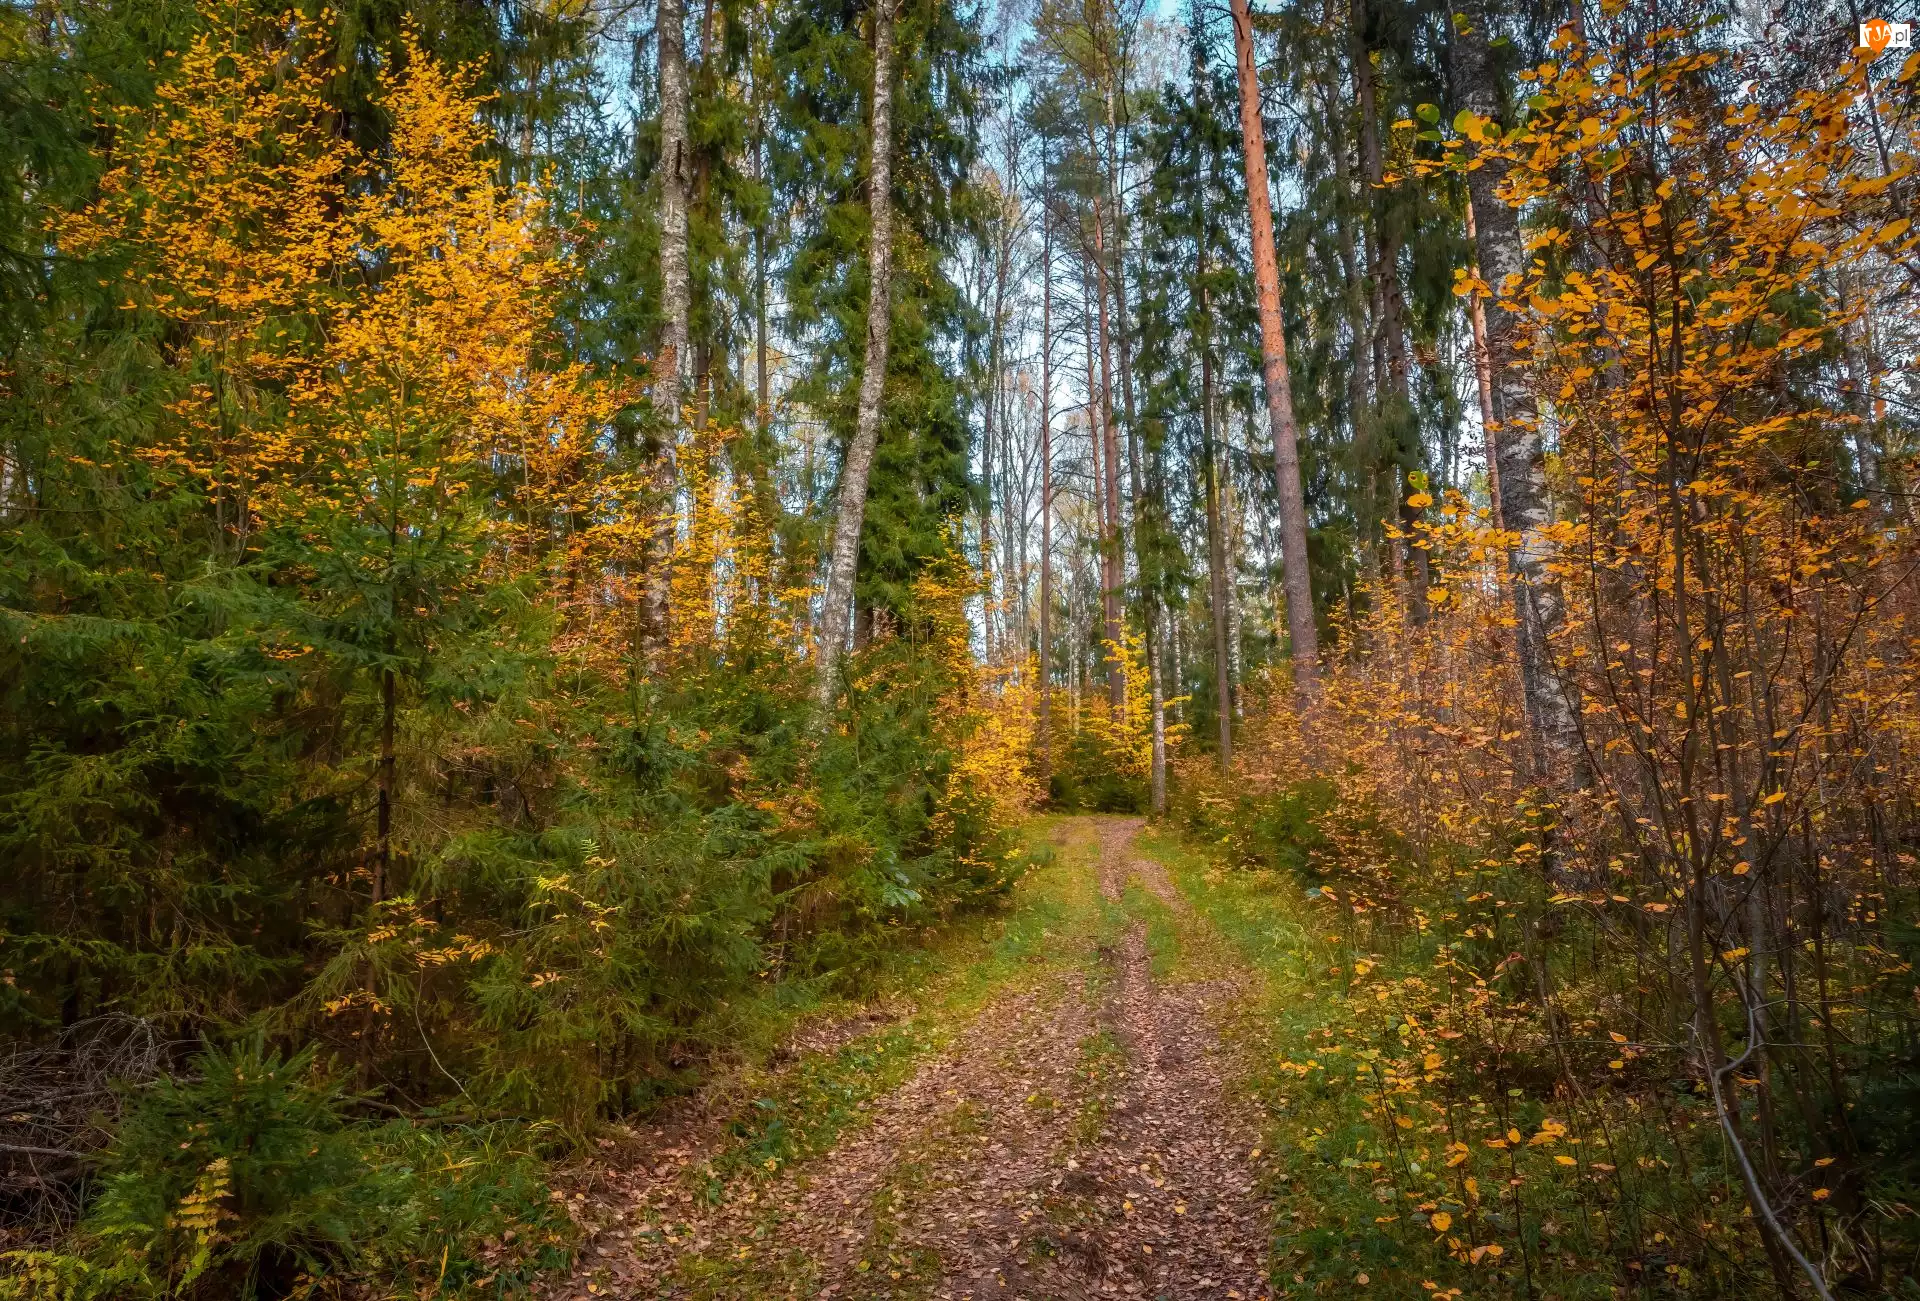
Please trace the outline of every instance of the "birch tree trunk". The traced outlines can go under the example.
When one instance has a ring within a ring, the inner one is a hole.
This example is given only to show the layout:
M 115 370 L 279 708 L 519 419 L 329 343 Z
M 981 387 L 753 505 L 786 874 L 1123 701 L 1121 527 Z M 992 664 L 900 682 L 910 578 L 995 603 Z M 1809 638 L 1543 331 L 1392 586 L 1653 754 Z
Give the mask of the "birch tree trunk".
M 1231 0 L 1245 164 L 1262 341 L 1263 367 L 1281 518 L 1281 541 L 1288 628 L 1292 651 L 1296 692 L 1310 693 L 1317 678 L 1318 647 L 1310 580 L 1304 499 L 1282 317 L 1264 136 L 1248 0 Z
M 1482 421 L 1492 521 L 1496 529 L 1504 530 L 1504 514 L 1500 498 L 1500 482 L 1498 460 L 1498 441 L 1492 391 L 1491 368 L 1484 301 L 1476 294 L 1468 297 L 1470 330 L 1473 343 L 1473 356 L 1479 405 Z M 1477 248 L 1478 238 L 1475 212 L 1470 196 L 1465 211 L 1466 234 L 1470 248 Z M 1470 255 L 1469 271 L 1477 280 L 1482 274 L 1476 251 Z
M 1478 263 L 1493 294 L 1484 303 L 1486 344 L 1491 383 L 1492 406 L 1498 433 L 1497 468 L 1501 516 L 1505 529 L 1519 538 L 1508 554 L 1517 622 L 1516 637 L 1535 777 L 1546 778 L 1555 767 L 1572 763 L 1579 742 L 1573 712 L 1552 667 L 1550 641 L 1564 624 L 1564 601 L 1545 564 L 1550 550 L 1544 534 L 1550 520 L 1543 439 L 1538 408 L 1520 365 L 1521 322 L 1502 302 L 1498 293 L 1509 276 L 1521 274 L 1529 264 L 1516 211 L 1497 194 L 1508 165 L 1484 154 L 1466 177 L 1477 224 Z M 1490 120 L 1498 118 L 1499 97 L 1490 50 L 1485 4 L 1466 5 L 1466 22 L 1452 43 L 1453 78 L 1470 112 Z
M 689 298 L 688 208 L 690 187 L 688 149 L 689 81 L 686 62 L 684 0 L 659 0 L 657 10 L 658 74 L 660 142 L 660 200 L 662 303 L 665 322 L 659 355 L 656 359 L 654 400 L 670 427 L 680 422 L 684 372 L 689 352 Z
M 1117 718 L 1124 707 L 1126 683 L 1122 649 L 1123 631 L 1121 609 L 1124 568 L 1119 481 L 1120 458 L 1113 400 L 1111 329 L 1109 311 L 1109 282 L 1104 233 L 1103 205 L 1097 193 L 1092 205 L 1094 288 L 1097 299 L 1101 420 L 1097 431 L 1105 467 L 1103 563 L 1103 609 L 1107 650 L 1109 707 Z M 1092 153 L 1092 134 L 1089 130 L 1089 148 Z
M 816 701 L 822 715 L 832 708 L 840 659 L 846 646 L 869 477 L 881 425 L 890 336 L 890 291 L 893 212 L 891 202 L 891 123 L 893 55 L 893 0 L 877 0 L 873 11 L 874 61 L 871 125 L 869 292 L 865 353 L 854 436 L 850 442 L 843 467 L 816 653 Z
M 684 0 L 658 0 L 656 16 L 660 145 L 660 206 L 663 333 L 653 372 L 653 403 L 663 423 L 661 444 L 652 475 L 657 515 L 648 535 L 642 565 L 639 642 L 642 661 L 650 671 L 657 668 L 660 653 L 666 643 L 670 586 L 669 560 L 674 524 L 674 461 L 683 397 L 683 375 L 689 352 L 688 153 L 689 84 L 686 61 Z

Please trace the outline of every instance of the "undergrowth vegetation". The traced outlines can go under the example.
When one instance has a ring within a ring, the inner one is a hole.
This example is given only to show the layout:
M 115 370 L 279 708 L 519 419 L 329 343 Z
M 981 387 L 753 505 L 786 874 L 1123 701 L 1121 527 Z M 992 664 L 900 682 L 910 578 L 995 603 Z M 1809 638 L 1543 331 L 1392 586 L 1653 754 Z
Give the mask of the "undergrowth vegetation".
M 1594 1025 L 1576 1024 L 1565 1050 L 1583 1085 L 1578 1093 L 1559 1087 L 1560 1053 L 1539 1029 L 1524 964 L 1513 962 L 1489 983 L 1434 930 L 1392 929 L 1355 917 L 1309 875 L 1246 865 L 1213 846 L 1185 853 L 1164 843 L 1159 850 L 1199 910 L 1267 977 L 1267 995 L 1248 1023 L 1256 1049 L 1250 1083 L 1268 1112 L 1268 1190 L 1276 1205 L 1274 1279 L 1279 1295 L 1444 1295 L 1609 1298 L 1622 1294 L 1721 1296 L 1758 1286 L 1763 1254 L 1708 1102 L 1685 1075 L 1624 1079 L 1607 1064 L 1628 1050 Z M 1436 891 L 1419 896 L 1429 905 L 1454 904 L 1465 895 Z
M 717 1144 L 671 1177 L 675 1182 L 642 1207 L 623 1200 L 589 1199 L 586 1222 L 605 1241 L 643 1250 L 665 1243 L 683 1248 L 674 1269 L 691 1296 L 761 1296 L 815 1285 L 820 1262 L 791 1257 L 779 1251 L 777 1184 L 804 1168 L 807 1180 L 832 1180 L 835 1145 L 868 1122 L 887 1094 L 952 1045 L 956 1037 L 1010 988 L 1097 980 L 1100 946 L 1113 942 L 1125 918 L 1098 894 L 1092 862 L 1099 848 L 1090 835 L 1060 834 L 1062 824 L 1048 817 L 1029 821 L 1022 837 L 1031 865 L 994 914 L 959 918 L 917 946 L 899 948 L 871 970 L 863 1005 L 841 1004 L 840 1012 L 880 1010 L 875 1028 L 861 1029 L 841 1044 L 803 1051 L 789 1063 L 752 1065 L 729 1076 L 701 1109 L 725 1118 Z M 712 1206 L 760 1202 L 766 1218 L 751 1237 L 710 1236 L 687 1221 Z M 616 1151 L 651 1155 L 644 1141 L 615 1127 Z M 615 1291 L 623 1277 L 616 1271 L 595 1273 L 592 1259 L 583 1277 Z
M 1143 647 L 1137 637 L 1108 646 L 1126 689 L 1122 707 L 1113 710 L 1107 700 L 1054 689 L 1051 713 L 1050 750 L 1043 762 L 1048 778 L 1049 808 L 1106 813 L 1138 813 L 1147 811 L 1151 801 L 1150 777 L 1153 761 L 1154 704 Z M 1167 725 L 1163 719 L 1167 744 L 1177 747 L 1186 732 L 1182 724 Z
M 50 220 L 72 256 L 55 273 L 118 288 L 97 310 L 122 333 L 96 348 L 89 313 L 58 319 L 7 367 L 9 437 L 34 474 L 35 508 L 0 529 L 1 1035 L 32 1043 L 110 1016 L 137 1020 L 171 1045 L 146 1077 L 118 1082 L 119 1125 L 54 1124 L 64 1077 L 10 1081 L 8 1125 L 40 1137 L 7 1149 L 14 1243 L 48 1232 L 42 1189 L 77 1186 L 87 1207 L 69 1252 L 12 1255 L 5 1291 L 114 1297 L 280 1295 L 347 1280 L 410 1295 L 505 1287 L 568 1245 L 569 1225 L 547 1202 L 538 1165 L 597 1125 L 694 1086 L 706 1062 L 754 1040 L 777 1013 L 856 986 L 883 955 L 955 912 L 1000 899 L 1022 868 L 1012 829 L 1031 804 L 1032 698 L 987 677 L 967 646 L 972 574 L 948 547 L 895 593 L 887 621 L 845 665 L 844 692 L 823 716 L 809 693 L 810 544 L 778 546 L 765 473 L 734 430 L 706 424 L 679 449 L 680 481 L 664 492 L 645 475 L 635 393 L 566 357 L 559 320 L 578 273 L 571 237 L 536 188 L 501 183 L 472 70 L 448 68 L 407 38 L 374 97 L 393 129 L 386 148 L 365 150 L 327 125 L 332 21 L 244 8 L 157 63 L 150 103 L 101 98 L 116 141 L 92 197 Z
M 76 1236 L 63 1252 L 27 1251 L 10 1255 L 0 1295 L 86 1297 L 290 1295 L 323 1279 L 364 1278 L 410 1296 L 512 1290 L 565 1260 L 577 1231 L 548 1191 L 545 1160 L 555 1149 L 537 1128 L 519 1124 L 397 1119 L 378 1124 L 354 1123 L 346 1096 L 316 1065 L 313 1049 L 285 1059 L 255 1041 L 198 1053 L 181 1078 L 162 1080 L 131 1108 L 99 1164 L 99 1187 Z
M 1866 62 L 1849 63 L 1827 85 L 1714 96 L 1746 58 L 1679 27 L 1646 41 L 1586 42 L 1569 30 L 1522 80 L 1534 90 L 1525 124 L 1507 130 L 1463 112 L 1447 150 L 1503 170 L 1502 202 L 1543 205 L 1531 248 L 1552 247 L 1581 212 L 1597 263 L 1538 258 L 1491 289 L 1516 322 L 1526 365 L 1500 378 L 1555 421 L 1556 452 L 1542 467 L 1553 516 L 1495 526 L 1456 493 L 1400 537 L 1438 577 L 1418 605 L 1392 579 L 1363 585 L 1317 694 L 1261 703 L 1228 778 L 1187 760 L 1180 814 L 1242 876 L 1230 892 L 1248 912 L 1289 918 L 1284 980 L 1325 995 L 1282 999 L 1287 1050 L 1273 1065 L 1294 1180 L 1281 1249 L 1316 1287 L 1387 1277 L 1395 1289 L 1506 1295 L 1913 1295 L 1920 1240 L 1916 1030 L 1912 737 L 1916 721 L 1912 516 L 1903 498 L 1869 494 L 1914 472 L 1904 458 L 1854 478 L 1842 449 L 1863 430 L 1858 406 L 1828 399 L 1816 373 L 1864 308 L 1834 291 L 1828 268 L 1907 270 L 1914 246 L 1908 216 L 1882 196 L 1920 160 L 1910 117 L 1854 132 Z M 1912 298 L 1902 288 L 1878 304 L 1891 329 L 1912 330 Z M 1653 102 L 1690 105 L 1671 131 L 1654 123 Z

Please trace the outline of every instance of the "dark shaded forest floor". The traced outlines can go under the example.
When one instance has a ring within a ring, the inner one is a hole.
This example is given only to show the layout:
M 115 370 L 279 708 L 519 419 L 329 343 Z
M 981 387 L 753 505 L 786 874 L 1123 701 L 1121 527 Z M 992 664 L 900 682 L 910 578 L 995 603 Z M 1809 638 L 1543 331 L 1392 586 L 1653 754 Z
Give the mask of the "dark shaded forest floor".
M 906 1002 L 808 1030 L 759 1096 L 700 1101 L 605 1151 L 571 1186 L 575 1216 L 590 1228 L 576 1274 L 551 1286 L 550 1297 L 1265 1298 L 1269 1212 L 1260 1194 L 1259 1110 L 1237 1082 L 1245 1076 L 1232 1023 L 1258 1001 L 1255 980 L 1176 890 L 1163 866 L 1142 849 L 1137 819 L 1071 817 L 1044 826 L 1057 852 L 1023 884 L 1007 919 Z

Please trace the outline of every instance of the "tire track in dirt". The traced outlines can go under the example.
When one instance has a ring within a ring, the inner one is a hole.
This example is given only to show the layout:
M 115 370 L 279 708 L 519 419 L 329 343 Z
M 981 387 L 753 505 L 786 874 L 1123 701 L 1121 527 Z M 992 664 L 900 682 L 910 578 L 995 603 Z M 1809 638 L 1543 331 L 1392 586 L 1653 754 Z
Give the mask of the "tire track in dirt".
M 953 1258 L 981 1262 L 989 1277 L 1008 1268 L 1008 1254 L 1032 1203 L 1025 1191 L 1038 1182 L 1070 1123 L 1079 1044 L 1094 1028 L 1093 1008 L 1072 989 L 1027 987 L 1009 991 L 983 1009 L 956 1041 L 870 1107 L 865 1123 L 826 1153 L 773 1180 L 737 1179 L 712 1206 L 689 1195 L 683 1166 L 637 1190 L 620 1217 L 639 1231 L 611 1234 L 562 1296 L 576 1296 L 590 1279 L 598 1296 L 851 1296 L 899 1287 L 901 1279 Z
M 1228 1087 L 1232 1066 L 1213 1024 L 1216 1007 L 1243 992 L 1232 979 L 1177 985 L 1154 981 L 1144 922 L 1135 921 L 1114 956 L 1115 980 L 1101 1013 L 1126 1052 L 1127 1065 L 1101 1136 L 1050 1198 L 1049 1215 L 1064 1228 L 1053 1296 L 1189 1298 L 1265 1298 L 1268 1212 L 1257 1192 L 1252 1156 L 1257 1144 L 1258 1125 L 1249 1108 L 1236 1104 Z M 1160 865 L 1135 855 L 1132 845 L 1141 823 L 1115 820 L 1102 825 L 1101 890 L 1116 901 L 1133 879 L 1184 919 L 1191 913 Z
M 632 1181 L 618 1228 L 592 1245 L 585 1266 L 554 1295 L 568 1297 L 932 1297 L 953 1299 L 1264 1298 L 1268 1220 L 1251 1165 L 1256 1123 L 1228 1092 L 1231 1064 L 1213 1025 L 1217 1009 L 1240 991 L 1232 979 L 1174 985 L 1153 979 L 1145 925 L 1135 920 L 1118 943 L 1103 950 L 1092 994 L 1085 964 L 1063 963 L 1001 992 L 940 1052 L 867 1108 L 863 1122 L 830 1151 L 770 1178 L 738 1178 L 709 1206 L 689 1192 L 694 1145 Z M 1139 820 L 1089 819 L 1071 825 L 1098 838 L 1098 887 L 1111 903 L 1135 880 L 1189 924 L 1192 916 L 1162 867 L 1133 853 Z
M 1097 1028 L 1094 1012 L 1082 989 L 1054 989 L 1049 1013 L 1031 1017 L 1006 1041 L 995 1045 L 996 1055 L 955 1078 L 942 1078 L 941 1097 L 954 1103 L 898 1146 L 886 1188 L 870 1219 L 869 1260 L 898 1261 L 912 1281 L 940 1296 L 1032 1295 L 1031 1245 L 1041 1210 L 1042 1191 L 1065 1158 L 1075 1120 L 1085 1102 L 1086 1080 L 1079 1068 L 1082 1046 Z M 875 1276 L 873 1291 L 887 1294 L 886 1281 Z

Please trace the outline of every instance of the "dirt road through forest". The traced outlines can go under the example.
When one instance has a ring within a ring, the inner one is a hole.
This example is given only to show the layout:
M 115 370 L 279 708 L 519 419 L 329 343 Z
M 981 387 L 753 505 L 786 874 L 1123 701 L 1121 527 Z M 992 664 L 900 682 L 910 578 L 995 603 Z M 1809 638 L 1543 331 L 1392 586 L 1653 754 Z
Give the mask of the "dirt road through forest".
M 593 1236 L 579 1272 L 551 1293 L 557 1297 L 1264 1298 L 1268 1215 L 1256 1188 L 1257 1128 L 1251 1108 L 1235 1098 L 1234 1064 L 1217 1028 L 1221 1012 L 1247 993 L 1248 974 L 1226 967 L 1174 979 L 1167 949 L 1204 922 L 1191 912 L 1160 865 L 1137 851 L 1138 819 L 1079 818 L 1056 825 L 1064 873 L 1092 874 L 1099 891 L 1074 921 L 1046 934 L 1049 951 L 997 987 L 950 1037 L 892 1088 L 868 1099 L 833 1148 L 785 1169 L 700 1182 L 731 1132 L 724 1122 L 654 1133 L 655 1144 L 594 1185 Z

